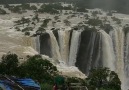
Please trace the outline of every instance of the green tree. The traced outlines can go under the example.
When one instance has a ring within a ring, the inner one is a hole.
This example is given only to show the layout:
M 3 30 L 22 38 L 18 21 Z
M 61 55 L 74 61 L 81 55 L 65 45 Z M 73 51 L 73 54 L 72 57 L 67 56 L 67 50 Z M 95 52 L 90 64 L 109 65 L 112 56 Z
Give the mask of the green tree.
M 31 27 L 27 27 L 23 29 L 22 28 L 22 32 L 34 31 L 33 30 L 33 28 Z
M 23 17 L 21 18 L 21 22 L 23 25 L 24 28 L 24 25 L 26 22 L 29 26 L 30 22 L 30 19 L 28 18 Z
M 25 32 L 25 36 L 29 36 L 30 34 L 30 32 Z
M 47 27 L 48 24 L 51 19 L 45 19 L 43 22 L 43 24 L 41 24 L 41 27 Z
M 102 21 L 98 18 L 93 18 L 95 19 L 89 19 L 87 23 L 90 25 L 94 26 L 98 26 L 102 25 Z
M 46 31 L 43 27 L 39 27 L 37 31 L 36 30 L 36 34 L 42 34 Z
M 22 25 L 22 23 L 24 28 L 24 24 L 28 24 L 29 25 L 31 21 L 30 20 L 29 18 L 25 18 L 24 16 L 19 20 L 13 22 L 17 25 Z
M 89 74 L 87 79 L 87 83 L 89 90 L 97 90 L 95 89 L 102 90 L 121 90 L 121 83 L 120 79 L 119 79 L 117 74 L 113 71 L 110 71 L 109 68 L 98 68 L 96 69 L 92 69 Z
M 32 9 L 30 10 L 37 10 L 37 7 L 34 5 L 33 4 L 30 8 Z
M 18 60 L 18 56 L 15 54 L 9 53 L 7 54 L 2 56 L 2 62 L 0 64 L 0 70 L 1 74 L 14 75 L 18 74 L 15 72 L 17 72 L 18 64 L 19 64 Z
M 64 22 L 66 26 L 70 26 L 71 24 L 71 22 L 69 20 L 65 19 Z
M 57 21 L 59 18 L 59 16 L 56 16 L 53 18 Z
M 100 13 L 97 11 L 93 11 L 92 14 L 93 17 L 97 17 L 98 16 L 96 15 Z
M 20 66 L 20 75 L 24 77 L 30 77 L 34 79 L 39 81 L 40 82 L 47 82 L 52 83 L 53 80 L 54 82 L 53 78 L 56 74 L 57 73 L 57 69 L 54 65 L 49 62 L 51 61 L 45 60 L 44 61 L 40 55 L 36 55 L 32 57 L 29 57 L 27 61 Z

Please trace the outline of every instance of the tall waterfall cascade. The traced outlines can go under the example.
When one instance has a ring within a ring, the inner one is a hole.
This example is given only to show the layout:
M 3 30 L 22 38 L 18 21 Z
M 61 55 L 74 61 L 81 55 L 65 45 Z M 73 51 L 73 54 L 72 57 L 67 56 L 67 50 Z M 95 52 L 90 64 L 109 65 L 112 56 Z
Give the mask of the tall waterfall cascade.
M 68 31 L 58 31 L 59 39 L 59 43 L 60 51 L 59 49 L 61 56 L 62 60 L 68 64 L 69 48 L 70 34 L 70 32 Z
M 109 31 L 109 33 L 107 33 L 103 30 L 95 31 L 86 30 L 82 31 L 78 30 L 67 30 L 49 31 L 45 32 L 47 33 L 49 37 L 44 41 L 44 34 L 36 37 L 37 41 L 36 43 L 37 47 L 41 47 L 37 49 L 40 54 L 44 54 L 47 55 L 55 60 L 63 61 L 67 66 L 74 66 L 78 67 L 81 71 L 87 75 L 88 74 L 90 69 L 96 67 L 100 67 L 100 66 L 104 67 L 108 67 L 112 70 L 118 73 L 118 75 L 122 82 L 123 83 L 122 86 L 126 90 L 128 88 L 129 80 L 129 56 L 129 32 L 126 32 L 120 28 L 116 29 L 114 29 Z M 40 53 L 46 51 L 46 48 L 41 48 L 45 46 L 45 42 L 47 42 L 47 49 L 48 47 L 47 53 Z
M 51 42 L 51 46 L 52 54 L 52 58 L 56 60 L 61 60 L 61 56 L 59 50 L 59 46 L 55 37 L 53 33 L 51 32 L 53 31 L 47 31 L 48 34 L 49 32 Z
M 76 31 L 73 31 L 71 42 L 70 49 L 69 60 L 69 64 L 70 66 L 74 66 L 76 62 L 76 59 L 79 45 L 80 41 L 81 30 L 80 32 Z

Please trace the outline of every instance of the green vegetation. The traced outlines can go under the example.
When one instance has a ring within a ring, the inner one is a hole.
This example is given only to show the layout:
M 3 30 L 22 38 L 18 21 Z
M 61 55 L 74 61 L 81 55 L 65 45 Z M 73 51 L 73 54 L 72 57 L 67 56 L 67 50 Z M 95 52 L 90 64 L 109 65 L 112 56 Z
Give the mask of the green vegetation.
M 87 12 L 89 11 L 85 9 L 87 8 L 82 7 L 78 7 L 80 8 L 77 8 L 77 12 Z
M 23 9 L 21 10 L 31 10 L 32 8 L 31 9 L 30 4 L 26 4 L 28 3 L 24 4 L 26 3 L 22 4 L 19 6 Z
M 68 82 L 71 83 L 80 83 L 82 85 L 86 86 L 86 81 L 80 78 L 74 77 L 67 77 L 67 84 Z
M 87 23 L 90 25 L 94 26 L 98 26 L 102 25 L 102 21 L 100 19 L 96 18 L 92 19 L 89 19 Z
M 0 73 L 3 74 L 12 75 L 16 75 L 18 71 L 18 67 L 19 63 L 18 60 L 18 56 L 16 54 L 12 54 L 8 53 L 10 54 L 4 55 L 3 54 L 2 61 L 0 64 Z
M 67 5 L 69 6 L 64 6 L 63 9 L 66 10 L 72 10 L 73 9 L 71 5 Z
M 38 14 L 34 14 L 36 15 L 32 18 L 33 21 L 37 21 L 38 23 L 40 20 Z
M 108 32 L 114 28 L 109 24 L 103 24 L 105 25 L 101 25 L 100 28 L 102 29 L 108 33 L 110 33 Z
M 97 69 L 92 69 L 89 74 L 87 80 L 86 78 L 87 82 L 87 85 L 89 90 L 97 90 L 95 89 L 102 90 L 121 90 L 121 83 L 120 79 L 119 79 L 117 74 L 113 71 L 110 71 L 109 68 L 99 68 Z
M 38 8 L 34 5 L 33 4 L 30 8 L 32 9 L 30 10 L 37 10 Z
M 31 7 L 30 4 L 24 4 L 13 6 L 15 5 L 9 5 L 7 4 L 3 7 L 8 8 L 8 10 L 12 11 L 10 12 L 21 14 L 27 12 L 26 10 L 33 10 L 34 9 L 35 10 L 34 6 Z
M 74 77 L 67 77 L 61 76 L 59 75 L 56 67 L 49 61 L 45 59 L 42 59 L 42 57 L 40 55 L 30 56 L 25 57 L 27 58 L 25 62 L 21 63 L 19 63 L 19 59 L 17 55 L 9 52 L 8 54 L 2 56 L 4 57 L 1 58 L 0 67 L 0 74 L 5 75 L 15 76 L 23 78 L 25 77 L 27 78 L 31 78 L 39 82 L 41 86 L 42 90 L 52 90 L 52 87 L 55 82 L 58 83 L 56 82 L 60 83 L 58 85 L 60 89 L 62 86 L 63 85 L 67 85 L 73 83 L 79 83 L 80 86 L 87 86 L 88 88 L 88 90 L 121 90 L 121 81 L 119 79 L 117 74 L 113 71 L 111 71 L 107 68 L 96 68 L 91 70 L 88 76 L 88 78 L 84 79 L 86 80 Z M 72 88 L 71 86 L 72 90 L 77 90 L 76 88 Z
M 1 88 L 0 86 L 0 90 L 4 90 Z
M 53 84 L 54 82 L 54 77 L 55 77 L 57 73 L 57 69 L 54 65 L 50 63 L 50 61 L 42 59 L 43 58 L 39 55 L 37 55 L 30 57 L 28 57 L 28 58 L 24 63 L 20 64 L 19 61 L 18 56 L 15 54 L 8 53 L 8 54 L 3 56 L 2 58 L 2 62 L 0 64 L 0 74 L 7 75 L 13 75 L 19 77 L 28 77 L 38 81 L 38 82 L 42 83 L 46 82 L 45 83 Z
M 37 35 L 41 35 L 42 34 L 46 31 L 43 27 L 39 27 L 37 31 L 36 32 Z
M 62 6 L 59 4 L 43 4 L 40 8 L 39 10 L 38 8 L 38 12 L 41 13 L 46 13 L 55 14 L 59 14 L 59 11 L 58 10 L 62 9 Z
M 70 5 L 66 6 L 62 6 L 61 3 L 56 3 L 52 4 L 48 3 L 50 4 L 45 4 L 41 5 L 40 9 L 38 9 L 38 12 L 41 13 L 47 13 L 54 14 L 58 14 L 62 12 L 62 10 L 72 10 L 72 6 Z
M 56 16 L 53 18 L 57 21 L 59 18 L 59 16 Z
M 37 7 L 34 5 L 30 6 L 30 4 L 26 4 L 28 3 L 24 4 L 26 3 L 19 5 L 14 5 L 16 6 L 12 5 L 5 4 L 4 7 L 11 11 L 11 12 L 21 14 L 26 12 L 26 10 L 37 10 Z
M 30 24 L 30 19 L 28 18 L 23 17 L 19 20 L 13 22 L 17 25 L 23 25 L 24 28 L 24 24 Z
M 3 15 L 7 14 L 7 12 L 3 9 L 0 8 L 0 14 Z
M 12 13 L 15 13 L 22 14 L 23 12 L 20 6 L 9 6 L 8 10 L 9 9 Z
M 71 24 L 71 22 L 69 20 L 65 19 L 64 22 L 66 26 L 70 26 Z
M 38 26 L 38 28 L 35 35 L 40 34 L 41 34 L 46 31 L 45 30 L 44 28 L 46 28 L 48 24 L 51 19 L 43 19 L 45 20 L 41 21 L 37 13 L 31 18 L 22 17 L 21 19 L 20 19 L 16 21 L 13 22 L 15 23 L 14 27 L 16 31 L 19 31 L 23 32 L 25 36 L 30 36 L 32 31 L 34 30 L 37 23 L 43 22 L 40 26 L 39 28 Z
M 15 27 L 16 31 L 21 31 L 19 27 L 15 26 L 17 27 Z
M 56 67 L 51 64 L 50 61 L 46 60 L 43 60 L 41 56 L 39 55 L 35 55 L 37 56 L 29 57 L 27 61 L 23 63 L 20 67 L 20 70 L 24 72 L 20 72 L 20 76 L 26 77 L 24 76 L 29 77 L 30 77 L 34 79 L 34 80 L 38 80 L 38 82 L 42 83 L 40 82 L 53 83 L 53 77 L 56 75 L 57 71 Z
M 41 27 L 47 27 L 48 24 L 51 19 L 45 19 L 42 24 Z
M 26 31 L 25 34 L 25 36 L 30 36 L 30 32 Z
M 53 86 L 53 85 L 46 83 L 39 85 L 41 86 L 41 90 L 52 90 Z
M 27 27 L 23 29 L 22 28 L 22 32 L 33 31 L 33 28 L 31 27 Z
M 53 3 L 60 2 L 69 3 L 73 3 L 74 1 L 75 6 L 81 8 L 100 8 L 106 10 L 115 10 L 122 13 L 129 13 L 128 9 L 129 7 L 129 1 L 127 0 L 110 0 L 112 1 L 106 0 L 98 0 L 100 1 L 92 0 L 78 0 L 80 1 L 76 0 L 0 0 L 0 3 L 5 4 L 14 3 L 12 4 L 17 3 L 40 3 L 38 2 L 43 3 Z

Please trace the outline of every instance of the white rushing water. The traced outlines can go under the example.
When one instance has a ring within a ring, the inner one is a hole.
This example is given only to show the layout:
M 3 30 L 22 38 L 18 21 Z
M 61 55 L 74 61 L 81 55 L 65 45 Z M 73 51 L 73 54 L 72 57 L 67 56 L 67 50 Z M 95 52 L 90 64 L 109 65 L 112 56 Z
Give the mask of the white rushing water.
M 14 18 L 10 18 L 9 20 L 7 19 L 0 19 L 0 57 L 4 54 L 8 53 L 10 51 L 11 53 L 15 53 L 21 58 L 27 57 L 25 56 L 28 55 L 34 55 L 38 53 L 34 50 L 35 46 L 35 44 L 34 46 L 35 42 L 34 39 L 30 37 L 26 37 L 20 32 L 14 31 L 16 30 L 12 28 L 14 24 L 13 21 L 16 19 Z
M 71 43 L 70 48 L 69 61 L 69 66 L 75 66 L 77 54 L 80 42 L 80 39 L 81 31 L 73 31 L 72 34 Z
M 122 88 L 125 88 L 125 86 L 122 85 L 125 85 L 124 83 L 126 82 L 125 79 L 124 66 L 124 37 L 125 37 L 124 33 L 122 29 L 117 29 L 119 30 L 115 30 L 114 34 L 115 32 L 115 39 L 116 37 L 115 41 L 116 45 L 115 47 L 117 48 L 115 48 L 117 60 L 116 58 L 116 72 L 118 73 L 120 80 L 121 78 L 122 86 Z
M 59 32 L 58 30 L 59 40 L 59 44 L 60 50 L 61 58 L 64 62 L 68 64 L 69 50 L 69 45 L 70 35 L 70 31 L 64 31 L 60 30 Z
M 112 39 L 111 38 L 105 31 L 101 30 L 100 33 L 101 31 L 102 39 L 102 53 L 103 57 L 102 55 L 103 65 L 104 67 L 108 67 L 112 70 L 115 71 L 115 57 L 113 48 Z
M 47 31 L 47 32 L 50 36 L 51 42 L 52 56 L 54 60 L 61 60 L 60 52 L 59 51 L 59 47 L 56 39 L 52 31 Z
M 129 89 L 128 84 L 129 86 L 129 32 L 126 33 L 125 42 L 125 51 L 124 49 L 125 53 L 124 51 L 125 56 L 124 54 L 125 60 L 124 58 L 125 63 L 124 68 L 125 66 L 125 71 L 126 79 L 123 81 L 127 81 L 125 83 L 126 87 L 128 87 Z
M 118 29 L 114 29 L 113 32 L 112 30 L 110 34 L 112 38 L 114 50 L 115 56 L 116 61 L 115 62 L 114 66 L 116 67 L 115 71 L 118 75 L 122 83 L 122 88 L 123 90 L 127 90 L 128 88 L 127 89 L 128 86 L 126 84 L 127 80 L 125 76 L 126 76 L 125 73 L 124 66 L 125 68 L 124 55 L 125 50 L 124 52 L 125 47 L 124 43 L 125 39 L 125 35 L 122 29 L 120 28 L 116 28 Z

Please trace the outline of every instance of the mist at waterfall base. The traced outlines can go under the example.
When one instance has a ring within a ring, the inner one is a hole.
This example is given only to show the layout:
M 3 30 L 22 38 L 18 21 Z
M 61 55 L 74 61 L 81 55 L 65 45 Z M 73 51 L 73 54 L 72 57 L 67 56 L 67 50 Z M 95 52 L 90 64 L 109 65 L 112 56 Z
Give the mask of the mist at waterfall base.
M 36 39 L 37 43 L 37 49 L 39 53 L 43 55 L 47 55 L 55 60 L 58 60 L 63 62 L 68 66 L 75 66 L 79 68 L 83 73 L 87 75 L 88 74 L 90 69 L 92 68 L 99 67 L 109 67 L 109 68 L 117 73 L 122 83 L 122 89 L 125 90 L 129 89 L 128 85 L 129 85 L 129 61 L 128 62 L 129 56 L 129 32 L 126 32 L 120 28 L 112 30 L 110 30 L 109 34 L 102 30 L 96 31 L 85 30 L 83 31 L 68 30 L 62 31 L 64 30 L 52 31 L 48 31 L 45 33 L 39 36 L 38 35 Z

